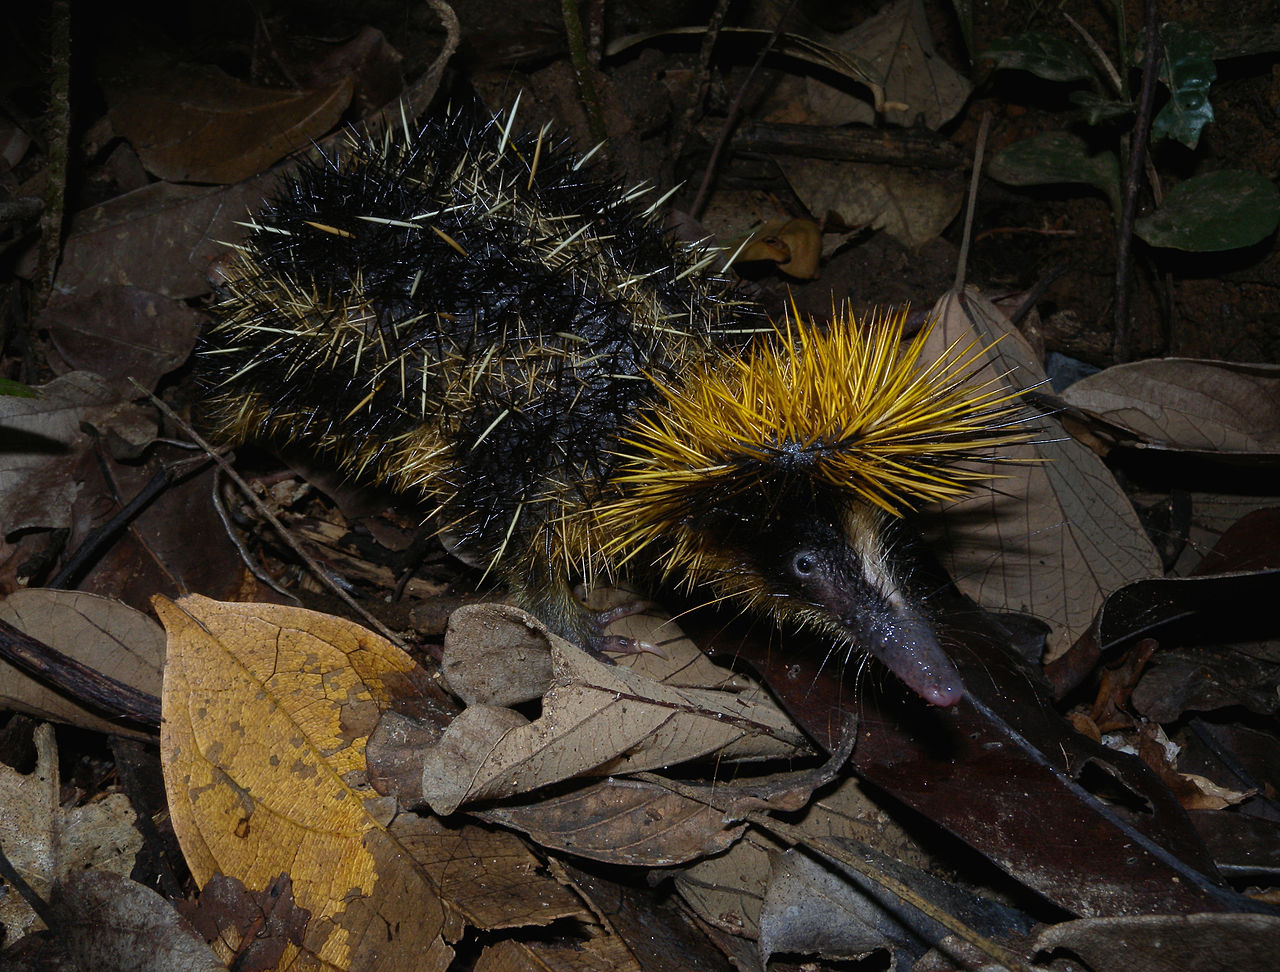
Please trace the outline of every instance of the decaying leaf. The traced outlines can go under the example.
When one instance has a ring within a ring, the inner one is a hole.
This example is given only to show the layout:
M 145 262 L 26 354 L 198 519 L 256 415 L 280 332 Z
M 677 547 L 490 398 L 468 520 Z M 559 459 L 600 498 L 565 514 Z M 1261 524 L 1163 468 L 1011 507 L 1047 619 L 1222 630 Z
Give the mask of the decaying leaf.
M 50 904 L 60 920 L 59 933 L 81 969 L 112 970 L 133 970 L 137 972 L 225 972 L 226 966 L 170 904 L 156 892 L 123 876 L 100 871 L 77 871 L 61 881 Z
M 52 725 L 43 722 L 35 730 L 36 767 L 25 775 L 0 762 L 0 846 L 20 875 L 46 901 L 56 881 L 90 868 L 128 876 L 143 841 L 134 826 L 134 814 L 126 796 L 116 793 L 87 805 L 64 810 L 60 804 L 59 761 Z M 39 924 L 35 914 L 20 895 L 11 892 L 0 899 L 0 917 L 7 941 L 14 941 Z
M 65 528 L 72 525 L 71 507 L 84 482 L 78 465 L 93 440 L 85 425 L 104 431 L 111 430 L 132 443 L 147 441 L 155 436 L 155 425 L 144 420 L 138 408 L 121 401 L 119 389 L 91 372 L 71 372 L 39 388 L 35 397 L 0 397 L 0 429 L 6 441 L 0 461 L 0 508 L 5 510 L 4 531 L 8 534 L 30 528 Z
M 909 935 L 871 899 L 857 892 L 856 886 L 806 854 L 792 849 L 773 855 L 773 872 L 763 902 L 760 920 L 760 950 L 765 963 L 776 952 L 818 955 L 828 958 L 862 959 L 877 949 L 910 948 Z M 917 946 L 913 959 L 924 950 Z
M 349 75 L 322 87 L 302 91 L 252 86 L 210 67 L 155 57 L 118 64 L 107 84 L 111 118 L 117 132 L 129 139 L 148 170 L 161 179 L 181 182 L 232 183 L 255 175 L 329 131 L 352 99 L 353 80 Z
M 972 85 L 940 56 L 934 43 L 924 5 L 918 0 L 897 0 L 842 35 L 825 38 L 832 47 L 871 64 L 884 80 L 884 119 L 896 125 L 911 126 L 921 122 L 932 130 L 942 127 L 963 108 Z M 805 80 L 809 97 L 809 122 L 836 125 L 852 122 L 873 123 L 875 119 L 868 106 L 812 77 Z
M 260 204 L 265 192 L 278 181 L 278 174 L 270 172 L 226 187 L 193 186 L 162 182 L 153 183 L 78 212 L 71 221 L 56 280 L 57 293 L 91 297 L 108 280 L 180 300 L 208 293 L 208 267 L 227 253 L 227 246 L 241 240 L 245 231 L 236 223 Z
M 312 913 L 303 952 L 326 968 L 355 968 L 391 948 L 416 956 L 421 969 L 446 968 L 463 919 L 408 857 L 390 852 L 387 831 L 395 807 L 372 791 L 364 777 L 364 743 L 389 699 L 408 694 L 418 673 L 414 662 L 384 639 L 353 624 L 300 609 L 272 605 L 225 604 L 192 595 L 176 603 L 157 598 L 155 607 L 169 635 L 164 682 L 161 745 L 167 795 L 174 828 L 194 877 L 203 886 L 216 872 L 235 876 L 248 888 L 264 887 L 284 871 L 291 875 L 296 903 Z M 388 941 L 387 928 L 400 929 Z M 385 930 L 373 935 L 373 922 Z
M 88 296 L 55 296 L 46 307 L 37 325 L 49 329 L 50 339 L 61 360 L 53 363 L 60 371 L 88 370 L 114 381 L 132 379 L 148 390 L 154 390 L 159 379 L 181 365 L 191 356 L 201 320 L 195 311 L 185 303 L 129 286 L 104 286 Z
M 275 969 L 291 943 L 297 945 L 303 943 L 309 912 L 296 906 L 292 893 L 292 883 L 286 873 L 261 890 L 251 891 L 235 878 L 217 875 L 207 883 L 195 901 L 185 900 L 177 908 L 206 942 L 223 941 L 240 942 L 233 961 L 238 969 Z
M 175 603 L 157 599 L 156 607 L 169 633 L 161 746 L 173 825 L 197 881 L 205 885 L 216 872 L 233 876 L 249 889 L 264 888 L 287 872 L 297 906 L 311 913 L 302 948 L 287 948 L 282 964 L 296 960 L 315 968 L 443 969 L 467 924 L 488 931 L 572 919 L 594 927 L 592 915 L 574 893 L 549 877 L 523 843 L 510 833 L 395 812 L 394 800 L 377 796 L 367 782 L 364 764 L 367 735 L 391 704 L 430 696 L 422 671 L 391 643 L 349 622 L 301 609 L 261 604 L 224 604 L 193 595 Z M 607 935 L 586 933 L 593 949 L 613 949 Z
M 577 788 L 567 794 L 546 796 L 525 805 L 503 805 L 478 812 L 478 816 L 527 834 L 541 846 L 600 861 L 631 866 L 662 867 L 684 863 L 725 850 L 740 837 L 746 825 L 725 820 L 727 816 L 709 803 L 696 801 L 649 783 L 624 779 L 614 779 Z

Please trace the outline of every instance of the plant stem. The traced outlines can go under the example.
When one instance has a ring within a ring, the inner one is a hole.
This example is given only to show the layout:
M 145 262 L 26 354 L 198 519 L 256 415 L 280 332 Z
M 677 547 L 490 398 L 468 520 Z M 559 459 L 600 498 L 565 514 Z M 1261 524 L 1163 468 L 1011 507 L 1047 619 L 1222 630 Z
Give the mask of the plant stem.
M 796 4 L 797 0 L 792 0 L 779 16 L 772 34 L 768 41 L 762 48 L 743 81 L 730 107 L 719 137 L 713 149 L 696 196 L 689 211 L 695 218 L 699 218 L 706 204 L 712 180 L 717 169 L 720 158 L 737 123 L 748 88 L 767 55 L 773 48 L 781 34 L 783 26 Z
M 1118 56 L 1121 68 L 1118 75 L 1120 82 L 1119 96 L 1127 101 L 1130 97 L 1128 82 L 1128 63 L 1129 57 L 1126 14 L 1124 0 L 1114 0 L 1118 50 Z
M 1115 320 L 1113 354 L 1117 362 L 1129 361 L 1132 351 L 1129 301 L 1132 237 L 1151 122 L 1159 64 L 1162 54 L 1158 28 L 1157 0 L 1145 0 L 1144 19 L 1146 41 L 1137 115 L 1131 137 L 1122 214 L 1118 229 L 1116 273 Z
M 562 0 L 561 7 L 571 59 L 588 125 L 594 139 L 599 143 L 606 142 L 608 135 L 599 98 L 591 73 L 592 66 L 589 62 L 582 22 L 579 16 L 576 0 Z

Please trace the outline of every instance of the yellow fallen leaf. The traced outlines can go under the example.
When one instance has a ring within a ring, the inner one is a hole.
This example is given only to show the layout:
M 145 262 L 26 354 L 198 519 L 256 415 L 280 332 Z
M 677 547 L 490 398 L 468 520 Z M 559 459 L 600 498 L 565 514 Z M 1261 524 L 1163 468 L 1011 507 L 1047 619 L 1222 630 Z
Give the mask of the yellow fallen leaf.
M 421 673 L 413 661 L 391 643 L 358 625 L 303 609 L 264 604 L 224 603 L 193 595 L 176 602 L 156 597 L 154 606 L 169 635 L 162 698 L 161 751 L 172 823 L 195 879 L 202 885 L 218 872 L 239 878 L 248 888 L 262 888 L 283 871 L 291 876 L 296 904 L 312 912 L 301 954 L 288 953 L 278 967 L 311 968 L 445 969 L 454 953 L 445 942 L 458 940 L 465 922 L 420 868 L 400 859 L 387 829 L 395 803 L 376 794 L 365 779 L 365 743 L 388 701 L 406 695 Z
M 770 261 L 777 264 L 784 273 L 798 279 L 816 279 L 822 250 L 822 231 L 818 224 L 808 219 L 778 219 L 768 222 L 753 234 L 750 241 L 738 256 L 736 262 Z

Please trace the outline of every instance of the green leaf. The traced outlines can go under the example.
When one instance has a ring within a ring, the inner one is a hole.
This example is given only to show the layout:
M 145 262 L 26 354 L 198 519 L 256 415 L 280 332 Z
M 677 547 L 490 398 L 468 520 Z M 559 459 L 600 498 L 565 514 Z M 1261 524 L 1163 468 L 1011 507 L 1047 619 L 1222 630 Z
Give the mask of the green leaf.
M 1120 180 L 1119 165 L 1116 155 L 1109 151 L 1091 153 L 1083 139 L 1063 130 L 1033 136 L 1008 146 L 995 154 L 988 165 L 988 174 L 993 178 L 1011 185 L 1035 185 L 1061 183 L 1083 183 L 1099 189 L 1106 195 L 1115 213 L 1120 211 Z
M 1203 32 L 1173 21 L 1159 28 L 1165 52 L 1159 74 L 1161 80 L 1169 89 L 1171 98 L 1152 123 L 1152 140 L 1167 137 L 1178 141 L 1190 148 L 1195 148 L 1203 128 L 1213 120 L 1214 114 L 1208 95 L 1210 86 L 1217 76 L 1210 42 Z
M 1090 125 L 1097 125 L 1110 120 L 1131 115 L 1134 111 L 1133 103 L 1127 101 L 1110 99 L 1089 91 L 1074 91 L 1069 94 L 1069 99 L 1080 107 L 1082 119 Z
M 1151 245 L 1197 252 L 1223 251 L 1251 245 L 1269 236 L 1280 223 L 1280 194 L 1273 183 L 1254 171 L 1224 170 L 1188 179 L 1174 187 L 1158 210 L 1135 221 L 1134 232 Z
M 994 41 L 981 55 L 994 61 L 997 68 L 1021 69 L 1051 81 L 1065 82 L 1094 79 L 1096 75 L 1092 65 L 1083 51 L 1072 44 L 1044 32 L 1032 31 L 1010 38 L 1002 38 Z
M 26 385 L 12 380 L 0 378 L 0 396 L 20 397 L 29 398 L 36 397 L 35 390 Z

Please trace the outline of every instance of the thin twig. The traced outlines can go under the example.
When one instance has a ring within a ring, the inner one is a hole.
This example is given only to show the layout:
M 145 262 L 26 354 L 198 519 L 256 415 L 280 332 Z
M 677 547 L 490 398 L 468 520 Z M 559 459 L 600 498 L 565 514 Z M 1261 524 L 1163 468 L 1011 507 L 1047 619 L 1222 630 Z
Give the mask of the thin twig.
M 1086 29 L 1068 14 L 1064 12 L 1063 16 L 1072 27 L 1080 34 L 1102 68 L 1118 97 L 1124 97 L 1124 86 L 1120 75 L 1109 57 L 1098 43 Z
M 142 489 L 108 521 L 88 535 L 77 550 L 47 586 L 53 589 L 68 589 L 77 579 L 92 558 L 123 529 L 157 496 L 170 484 L 169 470 L 162 466 Z
M 1020 327 L 1021 323 L 1035 306 L 1050 286 L 1070 269 L 1070 263 L 1062 263 L 1053 267 L 1040 277 L 1028 291 L 1014 313 L 1009 316 L 1009 325 L 1015 328 Z
M 980 184 L 986 144 L 990 130 L 991 116 L 990 111 L 984 111 L 977 136 L 962 241 L 953 288 L 957 292 L 961 292 L 965 284 L 967 269 L 967 261 L 972 235 L 972 229 L 977 195 Z
M 0 876 L 13 888 L 17 890 L 19 894 L 46 925 L 50 929 L 59 929 L 59 924 L 53 911 L 49 904 L 35 892 L 16 869 L 0 846 Z
M 404 649 L 404 642 L 383 623 L 360 605 L 345 591 L 334 582 L 327 571 L 306 553 L 281 521 L 277 518 L 224 458 L 185 421 L 156 396 L 135 382 L 135 386 L 167 417 L 173 421 L 218 464 L 219 468 L 235 483 L 261 516 L 274 527 L 280 537 L 320 582 L 325 587 L 367 623 L 395 645 Z
M 698 85 L 685 108 L 682 119 L 676 128 L 678 134 L 676 143 L 672 147 L 671 158 L 678 161 L 681 157 L 686 143 L 693 129 L 694 119 L 702 109 L 710 86 L 711 60 L 723 24 L 732 0 L 718 0 L 714 10 L 703 34 L 699 53 L 698 76 Z
M 792 0 L 779 17 L 769 41 L 763 46 L 740 87 L 730 107 L 725 121 L 707 164 L 699 189 L 690 210 L 691 215 L 696 219 L 705 207 L 710 185 L 718 166 L 720 157 L 727 146 L 742 109 L 742 105 L 749 87 L 764 59 L 773 48 L 781 34 L 784 25 L 796 4 L 797 0 Z
M 210 497 L 215 511 L 223 525 L 227 535 L 235 547 L 243 564 L 259 581 L 296 603 L 298 598 L 273 579 L 250 553 L 237 531 L 221 497 L 221 481 L 218 475 L 223 471 L 219 468 L 215 470 Z
M 96 556 L 161 494 L 180 478 L 192 471 L 188 467 L 194 465 L 191 460 L 185 460 L 171 465 L 163 464 L 144 487 L 108 521 L 88 535 L 76 551 L 47 586 L 54 589 L 69 589 L 78 580 L 91 560 Z M 113 485 L 107 468 L 103 460 L 103 475 L 109 485 Z M 195 461 L 202 467 L 206 460 L 202 455 Z
M 161 708 L 159 699 L 132 686 L 102 673 L 34 638 L 5 621 L 0 620 L 0 656 L 33 678 L 56 689 L 62 694 L 114 720 L 126 720 L 154 731 L 160 724 Z
M 1128 169 L 1122 214 L 1118 230 L 1116 272 L 1115 326 L 1113 356 L 1118 363 L 1129 361 L 1131 354 L 1131 323 L 1129 319 L 1130 263 L 1133 231 L 1152 116 L 1159 65 L 1162 55 L 1158 26 L 1158 0 L 1146 0 L 1144 11 L 1146 42 L 1137 116 L 1131 138 Z

